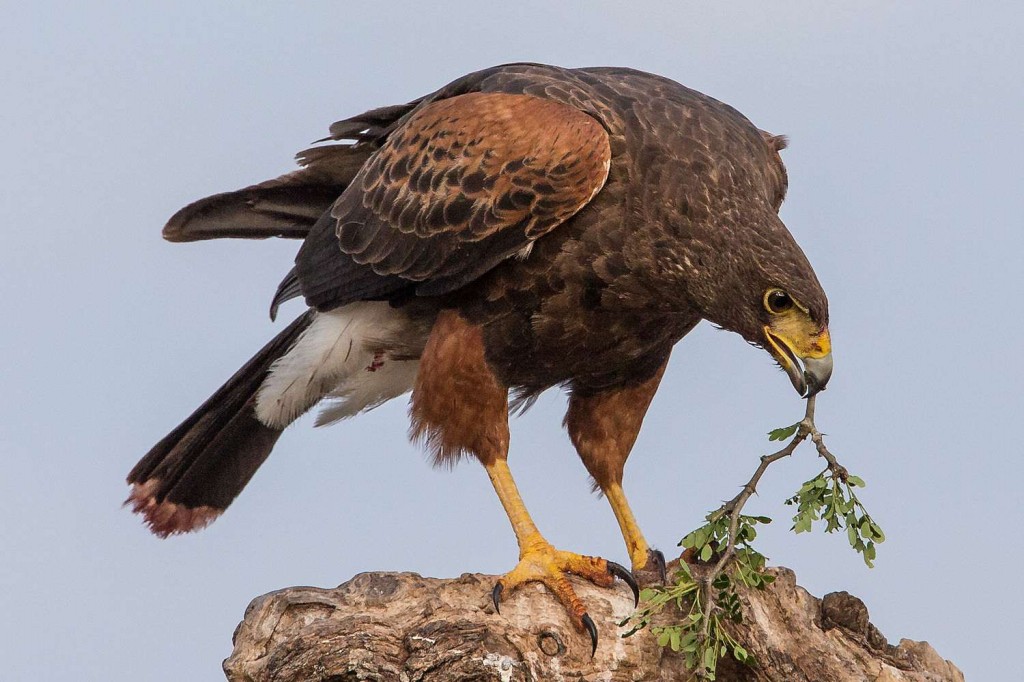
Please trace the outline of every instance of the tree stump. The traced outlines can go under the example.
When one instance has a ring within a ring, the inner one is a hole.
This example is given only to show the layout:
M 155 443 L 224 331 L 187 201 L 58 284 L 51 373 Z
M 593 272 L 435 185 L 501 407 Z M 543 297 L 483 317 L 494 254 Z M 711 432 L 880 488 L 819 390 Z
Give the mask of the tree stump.
M 599 630 L 599 645 L 592 658 L 589 638 L 573 629 L 560 605 L 539 585 L 526 585 L 505 600 L 496 614 L 489 595 L 497 577 L 470 573 L 454 579 L 425 578 L 413 573 L 361 573 L 335 589 L 292 587 L 255 598 L 235 632 L 233 652 L 223 665 L 231 682 L 352 682 L 359 681 L 404 682 L 647 681 L 691 679 L 681 656 L 658 646 L 648 631 L 624 639 L 616 623 L 633 611 L 632 595 L 625 585 L 603 590 L 578 580 L 573 583 Z M 797 585 L 793 571 L 778 567 L 775 582 L 763 591 L 743 591 L 745 621 L 734 630 L 739 640 L 758 660 L 758 667 L 743 666 L 730 659 L 719 663 L 718 681 L 785 682 L 963 682 L 963 674 L 925 642 L 902 641 L 893 647 L 870 622 L 864 602 L 846 593 L 833 593 L 819 600 Z

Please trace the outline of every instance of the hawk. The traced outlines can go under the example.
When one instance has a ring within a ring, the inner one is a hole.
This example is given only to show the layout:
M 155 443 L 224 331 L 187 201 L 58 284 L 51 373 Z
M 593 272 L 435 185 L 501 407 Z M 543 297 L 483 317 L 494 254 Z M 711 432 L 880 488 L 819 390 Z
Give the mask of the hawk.
M 335 123 L 321 145 L 298 154 L 301 170 L 240 190 L 203 199 L 174 214 L 162 233 L 170 241 L 281 237 L 303 240 L 294 264 L 271 300 L 271 317 L 286 300 L 302 296 L 309 308 L 259 351 L 207 401 L 145 455 L 129 474 L 130 505 L 160 537 L 200 529 L 221 514 L 245 486 L 288 425 L 319 403 L 318 426 L 342 420 L 410 392 L 411 437 L 422 441 L 436 464 L 451 465 L 468 455 L 483 464 L 519 541 L 519 563 L 494 586 L 495 605 L 522 584 L 539 580 L 559 598 L 578 631 L 588 630 L 596 648 L 596 627 L 565 576 L 570 573 L 609 587 L 618 575 L 637 591 L 629 570 L 611 561 L 556 549 L 542 536 L 523 503 L 507 464 L 510 410 L 524 409 L 547 388 L 563 387 L 570 395 L 564 425 L 595 486 L 609 501 L 620 526 L 634 572 L 653 570 L 664 562 L 640 531 L 622 490 L 623 468 L 675 344 L 704 319 L 769 352 L 804 397 L 824 388 L 832 372 L 827 300 L 811 266 L 778 215 L 788 184 L 780 154 L 786 140 L 760 130 L 733 108 L 666 78 L 625 68 L 568 69 L 536 64 L 510 64 L 472 73 L 408 104 L 384 107 Z

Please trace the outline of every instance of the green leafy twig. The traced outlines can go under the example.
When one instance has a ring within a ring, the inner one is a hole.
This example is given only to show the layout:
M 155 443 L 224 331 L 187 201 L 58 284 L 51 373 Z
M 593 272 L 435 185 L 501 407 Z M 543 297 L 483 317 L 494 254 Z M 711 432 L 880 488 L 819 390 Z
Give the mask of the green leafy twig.
M 876 544 L 885 541 L 884 532 L 868 513 L 854 491 L 855 487 L 864 487 L 863 479 L 849 474 L 841 475 L 830 466 L 815 477 L 805 482 L 794 496 L 786 500 L 786 504 L 797 506 L 797 512 L 794 516 L 792 529 L 797 533 L 809 532 L 817 520 L 825 521 L 825 533 L 832 533 L 845 527 L 851 547 L 861 554 L 866 564 L 871 568 L 876 555 Z
M 795 424 L 768 432 L 770 441 L 790 441 L 777 452 L 761 457 L 759 465 L 750 479 L 736 496 L 706 516 L 707 523 L 684 537 L 680 544 L 698 565 L 693 569 L 681 560 L 674 585 L 644 589 L 640 595 L 645 605 L 619 624 L 633 626 L 624 636 L 630 636 L 650 624 L 653 617 L 671 603 L 687 615 L 680 624 L 650 626 L 660 644 L 685 655 L 687 664 L 698 679 L 715 680 L 718 660 L 731 653 L 740 662 L 754 665 L 756 661 L 725 628 L 725 622 L 742 623 L 742 614 L 736 584 L 762 589 L 775 578 L 765 571 L 765 557 L 750 545 L 756 535 L 756 525 L 770 523 L 769 517 L 743 515 L 741 511 L 769 466 L 775 462 L 791 455 L 808 436 L 827 465 L 823 472 L 803 485 L 798 493 L 786 502 L 798 506 L 793 529 L 799 532 L 810 530 L 815 520 L 825 520 L 827 533 L 846 527 L 852 547 L 862 553 L 869 567 L 875 555 L 875 544 L 884 540 L 884 534 L 854 494 L 853 487 L 863 487 L 864 482 L 847 471 L 828 450 L 814 422 L 816 395 L 808 398 L 804 418 Z
M 705 616 L 701 579 L 695 578 L 688 564 L 682 563 L 676 575 L 676 585 L 644 589 L 640 594 L 644 607 L 618 624 L 624 626 L 631 623 L 633 628 L 622 636 L 630 636 L 650 625 L 651 619 L 667 605 L 673 603 L 678 611 L 685 614 L 681 622 L 668 625 L 651 625 L 650 630 L 657 638 L 657 643 L 683 655 L 687 666 L 704 679 L 714 680 L 718 660 L 731 652 L 738 661 L 753 664 L 753 658 L 725 627 L 725 621 L 742 622 L 739 596 L 731 588 L 732 583 L 728 575 L 721 575 L 714 583 L 716 607 L 709 618 Z
M 792 528 L 797 534 L 811 531 L 815 521 L 821 520 L 825 522 L 825 532 L 830 534 L 845 527 L 850 546 L 861 554 L 867 566 L 872 568 L 876 553 L 876 544 L 885 541 L 884 532 L 869 514 L 853 489 L 866 486 L 861 478 L 850 474 L 846 468 L 840 464 L 824 443 L 823 436 L 813 425 L 813 395 L 809 400 L 808 411 L 811 417 L 809 434 L 820 457 L 826 459 L 827 467 L 814 478 L 805 482 L 794 496 L 786 500 L 786 504 L 797 506 Z

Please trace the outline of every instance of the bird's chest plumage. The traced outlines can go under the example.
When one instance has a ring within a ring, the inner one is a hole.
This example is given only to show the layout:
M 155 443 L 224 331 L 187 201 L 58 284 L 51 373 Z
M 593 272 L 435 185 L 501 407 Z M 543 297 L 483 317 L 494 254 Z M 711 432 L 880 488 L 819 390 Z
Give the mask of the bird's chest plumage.
M 667 294 L 658 278 L 657 266 L 639 245 L 657 240 L 656 227 L 639 224 L 627 228 L 622 222 L 627 203 L 612 194 L 563 226 L 563 230 L 538 241 L 527 258 L 507 262 L 484 278 L 458 304 L 464 316 L 483 327 L 488 360 L 501 379 L 508 385 L 532 392 L 567 382 L 580 390 L 598 390 L 648 378 L 664 363 L 673 345 L 700 321 L 700 315 L 686 304 L 684 297 Z
M 503 318 L 498 324 L 487 327 L 487 358 L 505 384 L 532 392 L 560 384 L 567 384 L 579 390 L 598 391 L 649 379 L 667 359 L 673 345 L 698 322 L 700 318 L 642 315 L 631 312 L 589 312 L 576 310 L 570 315 L 557 316 L 542 311 L 532 317 Z

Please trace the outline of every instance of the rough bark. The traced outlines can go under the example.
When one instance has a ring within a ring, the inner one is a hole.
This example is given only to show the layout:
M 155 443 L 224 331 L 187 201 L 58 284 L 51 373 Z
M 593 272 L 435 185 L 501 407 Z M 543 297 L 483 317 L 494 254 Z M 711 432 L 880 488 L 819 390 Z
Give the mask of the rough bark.
M 250 604 L 234 636 L 234 650 L 223 666 L 231 682 L 352 681 L 465 682 L 689 680 L 682 658 L 658 646 L 648 631 L 623 640 L 615 622 L 632 612 L 632 597 L 624 585 L 606 591 L 578 581 L 573 582 L 599 629 L 601 637 L 595 657 L 591 657 L 589 639 L 572 628 L 559 604 L 539 585 L 527 585 L 502 603 L 500 615 L 495 613 L 489 596 L 496 577 L 468 573 L 456 579 L 425 578 L 413 573 L 363 573 L 334 589 L 295 587 L 260 596 Z M 903 641 L 893 647 L 871 623 L 862 601 L 842 591 L 817 599 L 797 585 L 792 571 L 779 567 L 776 580 L 767 590 L 743 593 L 745 622 L 735 630 L 740 642 L 759 659 L 755 669 L 724 661 L 719 667 L 719 681 L 784 682 L 963 682 L 963 674 L 925 642 Z

